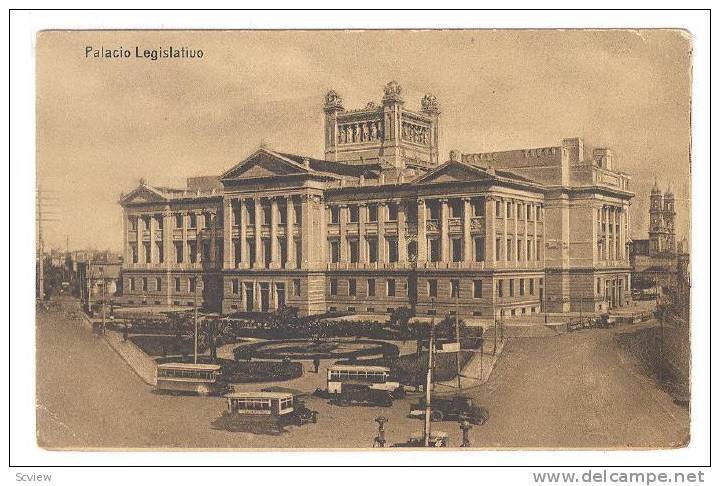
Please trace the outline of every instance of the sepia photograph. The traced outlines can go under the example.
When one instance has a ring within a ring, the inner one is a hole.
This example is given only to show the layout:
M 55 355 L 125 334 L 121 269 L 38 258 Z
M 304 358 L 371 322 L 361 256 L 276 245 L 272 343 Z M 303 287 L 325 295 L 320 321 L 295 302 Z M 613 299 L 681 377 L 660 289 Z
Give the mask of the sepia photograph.
M 692 253 L 691 120 L 694 37 L 685 29 L 594 29 L 42 30 L 36 34 L 36 323 L 36 444 L 47 451 L 226 450 L 395 450 L 399 448 L 444 448 L 448 450 L 669 450 L 686 448 L 691 441 L 692 394 L 690 337 L 695 325 L 690 301 Z

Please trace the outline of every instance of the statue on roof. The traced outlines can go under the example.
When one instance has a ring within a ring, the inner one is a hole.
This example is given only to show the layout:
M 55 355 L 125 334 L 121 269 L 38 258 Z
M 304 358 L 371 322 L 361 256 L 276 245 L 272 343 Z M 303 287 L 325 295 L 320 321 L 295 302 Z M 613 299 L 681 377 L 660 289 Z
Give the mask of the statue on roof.
M 329 90 L 325 96 L 325 109 L 335 109 L 344 110 L 342 97 L 334 90 Z
M 402 102 L 401 94 L 402 90 L 401 86 L 395 81 L 391 81 L 385 85 L 384 89 L 384 93 L 383 102 L 394 101 L 398 102 Z
M 431 114 L 440 114 L 439 104 L 436 97 L 431 94 L 425 94 L 422 99 L 421 102 L 422 111 Z

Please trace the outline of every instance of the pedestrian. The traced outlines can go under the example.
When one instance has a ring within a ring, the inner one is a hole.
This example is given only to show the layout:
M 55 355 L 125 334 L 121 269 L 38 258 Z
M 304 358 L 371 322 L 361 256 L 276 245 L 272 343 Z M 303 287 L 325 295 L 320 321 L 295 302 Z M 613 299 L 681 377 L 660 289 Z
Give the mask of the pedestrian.
M 313 361 L 314 370 L 316 374 L 319 372 L 320 362 L 321 361 L 317 358 L 316 357 Z

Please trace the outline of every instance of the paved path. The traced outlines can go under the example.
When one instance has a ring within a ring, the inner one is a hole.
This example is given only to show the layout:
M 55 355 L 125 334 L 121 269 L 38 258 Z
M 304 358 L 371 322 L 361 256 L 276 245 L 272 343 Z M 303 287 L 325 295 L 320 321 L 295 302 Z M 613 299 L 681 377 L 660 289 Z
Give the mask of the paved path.
M 46 448 L 213 448 L 370 447 L 377 428 L 374 419 L 381 414 L 387 417 L 386 431 L 389 442 L 401 441 L 422 427 L 421 421 L 407 417 L 412 398 L 397 401 L 389 408 L 356 406 L 341 408 L 314 397 L 308 399 L 308 406 L 320 412 L 319 423 L 287 428 L 281 435 L 263 435 L 212 429 L 211 422 L 226 408 L 223 399 L 189 396 L 179 397 L 155 394 L 102 339 L 97 338 L 77 320 L 71 320 L 59 313 L 39 312 L 37 330 L 38 352 L 38 443 Z M 473 447 L 667 447 L 681 445 L 686 438 L 688 427 L 687 411 L 675 406 L 651 381 L 633 371 L 632 363 L 623 358 L 613 340 L 611 330 L 587 330 L 550 338 L 509 340 L 487 384 L 472 391 L 478 402 L 490 409 L 491 420 L 484 427 L 475 427 L 471 433 Z M 449 433 L 451 445 L 459 445 L 461 434 L 457 423 L 445 422 L 434 427 Z M 323 374 L 310 373 L 306 365 L 306 373 L 299 385 L 307 391 L 323 383 Z M 288 382 L 280 386 L 296 387 Z

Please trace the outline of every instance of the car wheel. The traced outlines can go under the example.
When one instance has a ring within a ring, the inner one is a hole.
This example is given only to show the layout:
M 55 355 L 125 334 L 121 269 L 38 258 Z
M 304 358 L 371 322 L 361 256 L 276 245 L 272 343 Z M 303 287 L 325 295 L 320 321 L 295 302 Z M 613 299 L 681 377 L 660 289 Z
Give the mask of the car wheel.
M 441 411 L 437 410 L 433 411 L 432 410 L 430 417 L 431 421 L 435 422 L 439 422 L 443 420 L 444 416 L 444 415 Z

